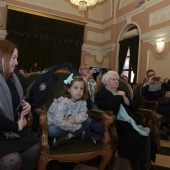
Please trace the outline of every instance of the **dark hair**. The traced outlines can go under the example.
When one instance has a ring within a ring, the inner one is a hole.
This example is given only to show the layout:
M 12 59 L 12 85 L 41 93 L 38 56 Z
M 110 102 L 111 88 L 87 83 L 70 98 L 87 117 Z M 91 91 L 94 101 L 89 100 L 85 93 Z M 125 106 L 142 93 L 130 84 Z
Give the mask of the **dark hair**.
M 152 72 L 156 73 L 155 72 L 153 69 L 149 69 L 148 71 L 147 69 L 146 75 L 148 78 L 148 73 Z
M 86 100 L 88 97 L 88 91 L 87 84 L 81 76 L 73 76 L 73 79 L 70 84 L 65 85 L 62 96 L 65 97 L 71 98 L 71 96 L 69 92 L 68 91 L 69 87 L 70 89 L 71 87 L 75 81 L 83 82 L 84 86 L 84 90 L 83 95 L 80 100 Z
M 169 84 L 170 86 L 170 78 L 167 82 L 167 84 Z
M 11 75 L 10 70 L 10 61 L 15 48 L 17 49 L 16 45 L 11 42 L 7 40 L 0 40 L 0 72 L 6 81 L 7 80 L 8 80 Z M 4 61 L 4 68 L 3 70 L 2 62 L 2 58 Z

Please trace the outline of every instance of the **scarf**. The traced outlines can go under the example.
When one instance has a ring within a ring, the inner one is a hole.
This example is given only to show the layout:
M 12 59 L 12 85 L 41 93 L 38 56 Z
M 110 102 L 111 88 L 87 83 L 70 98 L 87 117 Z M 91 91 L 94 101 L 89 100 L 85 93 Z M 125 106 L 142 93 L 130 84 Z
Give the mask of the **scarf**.
M 1 95 L 0 102 L 0 112 L 3 114 L 9 119 L 13 121 L 14 121 L 14 116 L 13 112 L 12 99 L 11 93 L 5 80 L 0 73 L 0 97 Z M 16 75 L 14 73 L 12 77 L 12 82 L 13 82 L 15 86 L 20 98 L 20 102 L 16 110 L 16 111 L 18 110 L 20 106 L 22 101 L 23 93 L 22 88 L 18 79 Z M 3 132 L 6 137 L 9 138 L 15 138 L 12 136 L 18 135 L 12 132 Z
M 11 120 L 15 121 L 14 120 L 13 110 L 12 101 L 12 97 L 9 89 L 7 84 L 5 80 L 0 73 L 0 97 L 1 95 L 0 102 L 0 108 L 2 112 L 5 116 Z M 20 104 L 19 104 L 17 109 L 15 110 L 17 111 L 21 104 L 22 96 L 23 98 L 23 93 L 22 88 L 18 79 L 16 75 L 14 74 L 13 73 L 12 81 L 14 84 L 19 95 L 20 99 Z

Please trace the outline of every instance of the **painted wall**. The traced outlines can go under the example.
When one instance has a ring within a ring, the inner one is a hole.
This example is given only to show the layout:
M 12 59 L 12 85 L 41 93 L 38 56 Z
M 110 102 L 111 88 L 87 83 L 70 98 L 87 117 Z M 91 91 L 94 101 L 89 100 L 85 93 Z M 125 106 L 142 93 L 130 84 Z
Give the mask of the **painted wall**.
M 155 0 L 145 1 L 146 3 L 140 5 L 135 9 L 134 4 L 138 1 L 134 1 L 125 6 L 120 4 L 124 0 L 117 4 L 117 8 L 116 15 L 117 16 L 116 21 L 114 33 L 119 36 L 114 36 L 116 45 L 117 45 L 116 60 L 118 60 L 118 49 L 119 51 L 118 43 L 121 38 L 122 33 L 128 25 L 133 24 L 137 26 L 139 30 L 140 34 L 139 58 L 138 71 L 138 82 L 142 82 L 146 74 L 146 70 L 151 68 L 155 70 L 156 74 L 161 76 L 163 78 L 168 77 L 170 78 L 169 64 L 170 62 L 169 52 L 170 44 L 170 27 L 169 23 L 170 17 L 170 1 L 162 0 Z M 162 40 L 166 41 L 166 46 L 165 50 L 161 53 L 157 53 L 156 50 L 155 44 L 157 40 Z M 118 67 L 118 63 L 116 62 L 116 70 Z
M 100 3 L 93 7 L 90 7 L 86 12 L 79 11 L 78 7 L 71 4 L 69 0 L 60 0 L 59 3 L 54 0 L 6 0 L 6 2 L 0 1 L 0 25 L 4 25 L 4 29 L 0 29 L 0 35 L 1 39 L 5 35 L 7 7 L 12 6 L 16 8 L 21 8 L 29 11 L 29 10 L 47 14 L 62 20 L 66 20 L 70 22 L 75 22 L 79 24 L 85 24 L 85 33 L 84 40 L 85 42 L 82 47 L 81 63 L 86 63 L 91 66 L 110 68 L 117 71 L 118 67 L 119 40 L 121 40 L 123 32 L 125 32 L 129 26 L 133 24 L 137 26 L 139 30 L 140 39 L 138 73 L 138 82 L 142 82 L 145 75 L 146 70 L 150 68 L 154 69 L 156 73 L 164 78 L 166 77 L 170 77 L 169 65 L 170 61 L 170 51 L 169 53 L 170 45 L 170 27 L 169 23 L 170 17 L 170 0 L 145 0 L 145 4 L 141 4 L 137 7 L 133 7 L 139 0 L 105 0 L 104 2 Z M 165 51 L 159 54 L 155 49 L 155 42 L 158 40 L 162 40 L 166 41 L 166 46 Z

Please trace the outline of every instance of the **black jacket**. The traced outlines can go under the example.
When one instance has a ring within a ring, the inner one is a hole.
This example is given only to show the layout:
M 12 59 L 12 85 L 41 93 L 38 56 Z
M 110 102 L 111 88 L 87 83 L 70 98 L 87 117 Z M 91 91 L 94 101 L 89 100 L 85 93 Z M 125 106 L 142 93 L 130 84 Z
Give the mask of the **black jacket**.
M 149 91 L 149 85 L 147 85 L 143 87 L 142 88 L 142 93 L 143 97 L 147 99 L 148 100 L 156 101 L 162 99 L 160 98 L 164 98 L 164 95 L 165 91 L 170 91 L 170 85 L 166 83 L 162 83 L 161 88 L 160 90 L 154 91 Z

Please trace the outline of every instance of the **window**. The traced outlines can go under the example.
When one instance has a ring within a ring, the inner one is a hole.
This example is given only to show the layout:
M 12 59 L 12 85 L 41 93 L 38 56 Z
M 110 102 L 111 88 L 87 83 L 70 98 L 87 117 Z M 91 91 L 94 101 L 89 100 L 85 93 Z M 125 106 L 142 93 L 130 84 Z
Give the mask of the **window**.
M 131 66 L 130 57 L 130 50 L 128 47 L 128 50 L 124 65 L 121 76 L 125 75 L 126 76 L 128 77 L 128 81 L 129 83 L 133 83 L 134 77 L 134 73 Z

